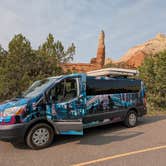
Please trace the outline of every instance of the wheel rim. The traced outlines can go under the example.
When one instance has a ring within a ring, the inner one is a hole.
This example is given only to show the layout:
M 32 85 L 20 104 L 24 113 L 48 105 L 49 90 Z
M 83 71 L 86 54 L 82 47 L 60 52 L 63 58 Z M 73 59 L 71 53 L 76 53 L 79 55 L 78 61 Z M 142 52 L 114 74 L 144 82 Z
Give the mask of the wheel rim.
M 132 127 L 133 126 L 136 124 L 136 119 L 137 119 L 135 114 L 133 113 L 132 112 L 129 116 L 129 123 Z
M 40 128 L 38 129 L 33 133 L 32 138 L 33 143 L 37 146 L 41 146 L 46 144 L 48 141 L 50 136 L 49 132 L 47 128 Z

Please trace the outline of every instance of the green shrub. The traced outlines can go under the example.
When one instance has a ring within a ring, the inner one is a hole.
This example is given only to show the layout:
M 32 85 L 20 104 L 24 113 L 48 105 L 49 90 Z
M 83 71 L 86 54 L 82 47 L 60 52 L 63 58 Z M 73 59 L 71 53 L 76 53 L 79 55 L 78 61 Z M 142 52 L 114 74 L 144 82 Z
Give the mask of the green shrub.
M 166 112 L 166 51 L 162 52 L 161 52 L 153 56 L 149 56 L 145 59 L 143 64 L 142 65 L 139 69 L 140 73 L 140 78 L 145 82 L 147 90 L 147 100 L 150 107 L 153 107 L 153 109 L 158 110 L 156 109 L 165 110 Z

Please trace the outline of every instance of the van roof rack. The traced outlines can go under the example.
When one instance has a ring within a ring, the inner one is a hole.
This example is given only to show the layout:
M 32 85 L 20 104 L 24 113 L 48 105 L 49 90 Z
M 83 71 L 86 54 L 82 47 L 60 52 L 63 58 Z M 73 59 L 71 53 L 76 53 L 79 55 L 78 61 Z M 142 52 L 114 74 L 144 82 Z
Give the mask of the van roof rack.
M 134 76 L 138 76 L 139 75 L 139 71 L 137 70 L 130 69 L 116 68 L 103 68 L 105 69 L 96 70 L 88 72 L 87 73 L 88 76 L 103 76 L 118 77 L 127 77 L 132 76 L 130 77 Z

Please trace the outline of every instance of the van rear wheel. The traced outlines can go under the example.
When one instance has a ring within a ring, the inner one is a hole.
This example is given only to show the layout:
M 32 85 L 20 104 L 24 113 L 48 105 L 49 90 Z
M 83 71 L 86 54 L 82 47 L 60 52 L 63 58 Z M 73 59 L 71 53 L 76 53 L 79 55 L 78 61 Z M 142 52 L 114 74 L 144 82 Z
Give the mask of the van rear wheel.
M 135 127 L 137 125 L 137 121 L 138 119 L 136 111 L 132 110 L 130 111 L 129 111 L 124 121 L 125 126 L 130 127 L 128 128 Z
M 54 136 L 54 132 L 51 126 L 48 125 L 44 123 L 41 123 L 34 125 L 28 132 L 26 136 L 26 144 L 32 149 L 40 149 L 48 147 L 53 141 Z

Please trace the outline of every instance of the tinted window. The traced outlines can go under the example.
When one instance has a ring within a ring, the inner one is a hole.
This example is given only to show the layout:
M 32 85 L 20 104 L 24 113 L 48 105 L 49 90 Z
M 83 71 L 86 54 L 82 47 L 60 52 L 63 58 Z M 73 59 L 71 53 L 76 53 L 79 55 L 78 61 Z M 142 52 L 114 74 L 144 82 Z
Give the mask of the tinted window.
M 106 94 L 123 93 L 128 93 L 137 92 L 139 91 L 141 86 L 141 82 L 140 80 L 126 79 L 113 79 L 115 78 L 109 79 L 98 79 L 91 77 L 87 77 L 87 83 L 86 87 L 87 95 L 93 95 Z

